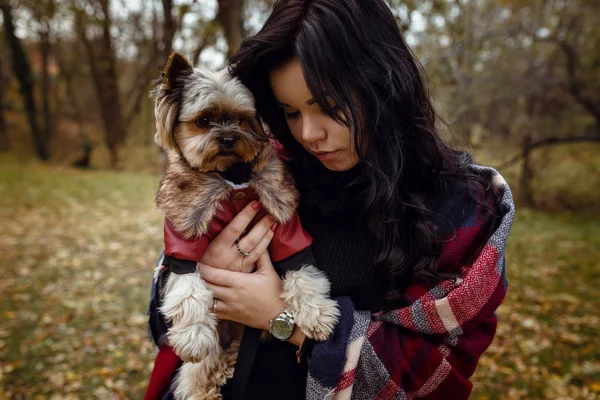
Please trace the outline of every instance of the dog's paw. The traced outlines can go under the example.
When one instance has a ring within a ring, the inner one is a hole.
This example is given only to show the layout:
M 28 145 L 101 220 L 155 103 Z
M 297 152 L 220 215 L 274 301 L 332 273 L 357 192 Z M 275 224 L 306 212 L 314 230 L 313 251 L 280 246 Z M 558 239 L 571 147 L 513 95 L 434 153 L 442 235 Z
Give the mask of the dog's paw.
M 330 284 L 325 274 L 313 266 L 306 266 L 297 271 L 291 271 L 287 273 L 284 282 L 284 288 L 282 297 L 288 307 L 294 316 L 294 320 L 297 326 L 310 338 L 319 341 L 323 341 L 327 339 L 333 330 L 338 321 L 340 315 L 337 303 L 329 297 Z
M 174 382 L 174 398 L 177 400 L 213 400 L 220 399 L 220 388 L 213 385 L 211 381 L 211 376 L 214 372 L 219 361 L 219 357 L 212 357 L 212 356 L 197 363 L 184 363 L 180 368 Z
M 167 332 L 167 337 L 176 354 L 186 362 L 196 362 L 205 358 L 210 354 L 219 354 L 220 349 L 216 317 L 210 311 L 213 299 L 212 295 L 198 275 L 194 274 L 181 275 L 171 274 L 167 282 L 163 304 L 160 311 L 171 324 Z
M 233 341 L 230 347 L 224 351 L 212 375 L 211 382 L 212 380 L 212 385 L 219 388 L 225 385 L 227 381 L 233 377 L 235 367 L 238 357 L 240 341 Z
M 180 369 L 179 373 L 175 379 L 174 386 L 174 396 L 176 400 L 216 400 L 221 399 L 221 387 L 225 385 L 227 381 L 233 377 L 235 364 L 236 364 L 240 342 L 234 340 L 230 346 L 219 354 L 213 354 L 197 363 L 184 363 Z
M 314 307 L 318 312 L 306 312 L 301 309 L 296 311 L 295 310 L 294 319 L 298 326 L 307 337 L 319 341 L 324 341 L 328 339 L 338 321 L 339 315 L 338 307 L 336 302 L 328 298 L 313 299 Z
M 175 325 L 168 330 L 167 335 L 169 343 L 173 348 L 176 354 L 185 362 L 191 362 L 195 363 L 201 361 L 211 355 L 220 354 L 221 350 L 217 332 L 209 326 L 202 324 L 196 324 L 192 326 L 187 326 L 180 329 Z

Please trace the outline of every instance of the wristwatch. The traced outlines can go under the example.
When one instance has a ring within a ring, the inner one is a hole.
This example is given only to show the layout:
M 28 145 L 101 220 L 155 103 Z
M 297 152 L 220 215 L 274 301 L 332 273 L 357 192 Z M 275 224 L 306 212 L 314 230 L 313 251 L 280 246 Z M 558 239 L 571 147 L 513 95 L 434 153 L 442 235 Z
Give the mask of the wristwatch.
M 270 321 L 270 327 L 269 332 L 276 338 L 282 341 L 289 339 L 292 335 L 294 330 L 295 325 L 293 316 L 287 309 Z

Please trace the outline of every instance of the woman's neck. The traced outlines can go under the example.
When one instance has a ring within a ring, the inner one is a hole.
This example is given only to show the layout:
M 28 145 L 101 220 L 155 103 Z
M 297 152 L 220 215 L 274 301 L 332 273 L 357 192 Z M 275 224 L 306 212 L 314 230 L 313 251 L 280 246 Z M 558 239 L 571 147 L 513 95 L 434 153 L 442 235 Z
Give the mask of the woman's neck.
M 309 212 L 319 212 L 324 215 L 334 216 L 337 215 L 343 218 L 348 218 L 355 221 L 359 219 L 363 205 L 362 194 L 368 183 L 363 177 L 363 165 L 360 163 L 349 169 L 344 171 L 332 171 L 327 169 L 320 163 L 311 168 L 312 171 L 307 175 L 306 171 L 299 171 L 302 175 L 302 179 L 297 179 L 301 194 L 301 205 Z
M 340 184 L 345 186 L 351 183 L 359 177 L 362 171 L 362 165 L 359 163 L 349 169 L 342 171 L 335 171 L 327 169 L 323 166 L 323 173 L 327 179 L 336 184 Z

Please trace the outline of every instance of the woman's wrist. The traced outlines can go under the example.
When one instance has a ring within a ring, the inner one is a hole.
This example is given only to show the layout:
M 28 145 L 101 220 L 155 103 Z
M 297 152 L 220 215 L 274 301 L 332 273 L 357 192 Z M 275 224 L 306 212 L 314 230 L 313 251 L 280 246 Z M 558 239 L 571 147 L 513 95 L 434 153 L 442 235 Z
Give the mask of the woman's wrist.
M 302 343 L 306 337 L 306 336 L 296 325 L 292 334 L 286 341 L 287 341 L 299 347 Z M 287 309 L 285 302 L 281 301 L 281 304 L 273 308 L 282 310 L 276 314 L 269 321 L 267 326 L 262 328 L 270 332 L 270 321 L 275 318 Z
M 296 326 L 293 333 L 287 340 L 288 342 L 300 347 L 300 346 L 306 337 L 306 335 Z

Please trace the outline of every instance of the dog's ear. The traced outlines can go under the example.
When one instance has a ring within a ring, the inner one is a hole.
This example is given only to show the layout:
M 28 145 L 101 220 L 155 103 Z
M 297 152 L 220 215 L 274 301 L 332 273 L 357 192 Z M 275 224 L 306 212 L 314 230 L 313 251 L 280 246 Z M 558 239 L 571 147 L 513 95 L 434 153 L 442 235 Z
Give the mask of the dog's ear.
M 255 117 L 251 119 L 249 123 L 251 134 L 255 136 L 258 141 L 268 142 L 269 138 L 261 122 L 258 117 Z
M 182 87 L 184 83 L 184 78 L 193 73 L 193 68 L 189 61 L 179 52 L 173 52 L 170 56 L 163 74 L 163 81 L 169 90 L 171 90 Z
M 193 71 L 191 64 L 182 54 L 176 52 L 170 55 L 167 65 L 160 78 L 157 82 L 157 86 L 152 90 L 151 95 L 155 103 L 155 110 L 156 128 L 155 141 L 159 147 L 165 150 L 175 149 L 176 145 L 174 135 L 174 131 L 182 101 L 182 89 L 185 83 L 185 77 L 189 76 Z

